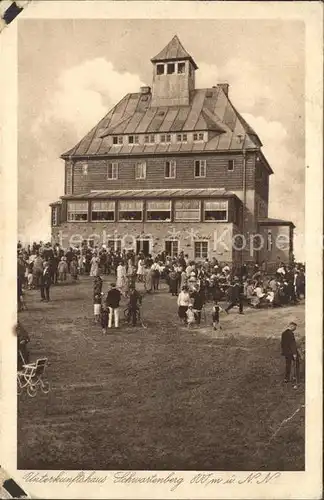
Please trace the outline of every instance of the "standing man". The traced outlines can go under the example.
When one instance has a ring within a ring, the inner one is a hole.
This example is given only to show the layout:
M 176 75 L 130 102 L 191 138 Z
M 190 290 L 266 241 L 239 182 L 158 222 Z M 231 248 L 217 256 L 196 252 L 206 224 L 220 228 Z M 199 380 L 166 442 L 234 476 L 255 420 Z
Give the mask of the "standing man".
M 294 373 L 293 375 L 294 389 L 297 389 L 297 385 L 300 379 L 300 359 L 295 338 L 294 333 L 298 325 L 294 322 L 290 322 L 286 330 L 282 333 L 281 340 L 281 348 L 282 354 L 285 358 L 286 362 L 285 369 L 285 377 L 284 382 L 287 383 L 290 381 L 291 373 L 291 368 L 292 362 L 294 365 Z
M 136 326 L 137 320 L 137 315 L 139 310 L 139 306 L 140 306 L 142 302 L 142 298 L 140 294 L 136 289 L 135 286 L 131 286 L 130 289 L 129 297 L 128 312 L 128 322 L 132 321 L 132 326 Z
M 41 301 L 44 301 L 49 302 L 50 300 L 50 296 L 49 291 L 50 293 L 51 277 L 49 262 L 45 260 L 44 264 L 44 268 L 41 276 L 40 283 Z
M 121 298 L 121 292 L 116 288 L 116 284 L 112 283 L 111 286 L 111 290 L 108 291 L 106 301 L 106 305 L 108 306 L 109 310 L 109 317 L 108 328 L 112 328 L 112 320 L 114 316 L 114 322 L 115 328 L 119 328 L 119 306 Z
M 234 280 L 234 281 L 231 285 L 229 291 L 229 304 L 225 310 L 225 311 L 228 315 L 229 310 L 235 306 L 239 306 L 239 314 L 244 314 L 243 309 L 243 296 L 244 292 L 242 283 L 240 283 L 239 278 L 235 275 Z

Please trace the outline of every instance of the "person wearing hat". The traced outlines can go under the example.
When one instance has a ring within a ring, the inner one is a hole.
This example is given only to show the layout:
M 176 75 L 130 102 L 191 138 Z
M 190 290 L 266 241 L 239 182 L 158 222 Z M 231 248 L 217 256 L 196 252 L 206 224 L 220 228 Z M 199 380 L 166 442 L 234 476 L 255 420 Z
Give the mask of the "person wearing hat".
M 294 333 L 298 325 L 294 322 L 290 322 L 286 330 L 282 333 L 281 338 L 281 350 L 282 354 L 285 358 L 285 375 L 284 382 L 287 383 L 290 381 L 292 363 L 294 367 L 293 381 L 294 385 L 294 389 L 297 389 L 297 385 L 300 379 L 300 358 Z
M 49 263 L 50 262 L 46 261 L 44 263 L 44 268 L 40 279 L 40 283 L 41 301 L 44 301 L 49 302 L 50 300 L 50 293 L 51 277 Z
M 112 288 L 108 291 L 106 299 L 106 304 L 109 309 L 109 315 L 108 328 L 112 328 L 112 320 L 114 316 L 114 322 L 115 328 L 119 328 L 119 306 L 121 298 L 121 292 L 116 288 L 116 284 L 112 282 L 111 287 Z

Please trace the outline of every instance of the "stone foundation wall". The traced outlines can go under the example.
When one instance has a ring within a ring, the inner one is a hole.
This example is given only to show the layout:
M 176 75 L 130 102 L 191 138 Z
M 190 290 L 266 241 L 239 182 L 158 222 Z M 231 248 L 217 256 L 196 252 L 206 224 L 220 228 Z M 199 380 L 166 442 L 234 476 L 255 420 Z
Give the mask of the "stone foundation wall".
M 231 262 L 237 259 L 237 252 L 233 251 L 232 244 L 232 239 L 235 232 L 235 226 L 231 223 L 180 223 L 158 222 L 129 222 L 125 223 L 119 222 L 114 223 L 96 222 L 75 222 L 71 223 L 63 223 L 59 226 L 52 228 L 52 241 L 59 243 L 65 248 L 72 246 L 80 246 L 82 241 L 92 239 L 95 245 L 107 244 L 109 240 L 122 239 L 122 248 L 136 248 L 136 240 L 149 240 L 149 252 L 154 255 L 165 250 L 165 241 L 175 240 L 179 241 L 179 251 L 183 250 L 191 259 L 195 259 L 195 241 L 208 241 L 208 259 L 214 257 L 221 262 Z

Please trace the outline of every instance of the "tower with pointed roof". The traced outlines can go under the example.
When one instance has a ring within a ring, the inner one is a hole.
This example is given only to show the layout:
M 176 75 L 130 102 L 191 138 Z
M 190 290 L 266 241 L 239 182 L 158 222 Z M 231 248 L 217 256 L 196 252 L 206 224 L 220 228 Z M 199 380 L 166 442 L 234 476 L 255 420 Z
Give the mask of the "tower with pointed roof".
M 151 59 L 153 66 L 153 73 L 152 94 L 151 107 L 168 106 L 188 106 L 190 103 L 190 97 L 192 92 L 195 88 L 195 72 L 198 67 L 190 54 L 185 49 L 176 34 L 170 42 L 166 45 L 164 49 Z

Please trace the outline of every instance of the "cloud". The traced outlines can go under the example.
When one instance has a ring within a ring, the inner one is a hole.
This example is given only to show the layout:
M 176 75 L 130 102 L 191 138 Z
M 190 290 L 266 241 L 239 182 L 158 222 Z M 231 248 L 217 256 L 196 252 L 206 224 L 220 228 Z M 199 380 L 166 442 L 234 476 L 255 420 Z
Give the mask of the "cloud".
M 52 127 L 54 122 L 71 128 L 79 139 L 91 128 L 127 93 L 136 91 L 143 84 L 138 75 L 127 72 L 122 73 L 117 71 L 111 62 L 101 58 L 86 61 L 63 72 L 58 79 L 55 92 L 50 97 L 45 105 L 45 109 L 37 119 L 34 125 L 34 132 L 41 132 L 46 127 Z
M 242 112 L 248 112 L 254 109 L 258 106 L 264 106 L 271 102 L 272 97 L 270 88 L 261 78 L 259 68 L 253 65 L 249 62 L 242 59 L 231 59 L 223 66 L 217 67 L 216 65 L 204 63 L 201 63 L 197 72 L 197 87 L 209 87 L 218 83 L 230 83 L 230 97 L 234 105 Z

